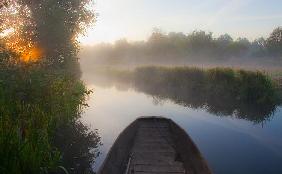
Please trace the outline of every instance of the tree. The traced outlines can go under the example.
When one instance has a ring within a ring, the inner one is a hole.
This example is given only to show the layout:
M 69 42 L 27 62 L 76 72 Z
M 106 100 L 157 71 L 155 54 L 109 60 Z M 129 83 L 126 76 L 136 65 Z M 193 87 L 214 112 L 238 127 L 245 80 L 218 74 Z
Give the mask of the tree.
M 9 7 L 3 7 L 0 9 L 1 19 L 0 29 L 8 29 L 6 28 L 16 29 L 12 36 L 16 38 L 20 38 L 22 40 L 20 44 L 23 49 L 30 53 L 33 48 L 39 48 L 42 53 L 41 57 L 44 57 L 45 63 L 54 67 L 66 69 L 70 67 L 73 68 L 77 68 L 78 36 L 84 33 L 86 28 L 95 21 L 95 14 L 90 5 L 93 0 L 9 0 Z M 30 50 L 21 45 L 27 45 L 31 47 Z M 11 43 L 15 43 L 13 38 Z
M 214 46 L 214 41 L 211 32 L 199 31 L 193 31 L 192 33 L 187 36 L 188 43 L 187 48 L 191 51 L 189 52 L 195 55 L 200 55 L 204 56 L 212 54 Z
M 272 33 L 270 35 L 266 42 L 267 42 L 267 46 L 268 50 L 270 53 L 271 54 L 275 56 L 281 56 L 282 54 L 282 27 L 277 27 L 279 28 L 274 29 Z
M 207 45 L 211 45 L 210 44 L 213 40 L 212 33 L 210 32 L 206 33 L 205 31 L 193 31 L 190 35 L 186 36 L 189 38 L 188 39 L 192 45 L 193 46 L 198 46 L 203 47 Z
M 231 43 L 233 42 L 233 38 L 228 34 L 223 34 L 225 35 L 220 35 L 216 40 L 220 46 L 227 46 Z
M 266 40 L 262 37 L 259 38 L 254 40 L 251 44 L 251 54 L 257 56 L 262 56 L 266 55 L 266 49 L 267 51 L 266 44 Z
M 32 17 L 35 22 L 35 26 L 36 34 L 34 39 L 38 41 L 39 45 L 43 48 L 47 59 L 50 64 L 61 67 L 65 68 L 72 65 L 75 62 L 77 62 L 76 57 L 78 49 L 78 44 L 77 37 L 85 31 L 86 27 L 90 24 L 95 21 L 95 15 L 92 9 L 87 7 L 91 0 L 28 0 L 22 0 L 24 5 L 27 5 L 31 11 Z
M 26 60 L 29 55 L 29 53 L 32 53 L 32 50 L 34 46 L 34 42 L 32 42 L 32 36 L 35 32 L 32 30 L 27 30 L 29 27 L 33 25 L 32 21 L 30 17 L 30 14 L 27 7 L 19 5 L 18 1 L 14 0 L 5 1 L 3 6 L 1 6 L 0 11 L 0 34 L 1 32 L 0 38 L 7 49 L 9 49 L 20 55 L 22 60 Z
M 152 33 L 148 40 L 148 42 L 152 43 L 152 44 L 164 42 L 162 41 L 166 39 L 166 34 L 164 32 L 163 33 L 161 29 L 155 28 L 154 28 Z
M 182 50 L 186 48 L 185 47 L 187 44 L 187 38 L 185 34 L 181 32 L 175 33 L 177 32 L 170 32 L 168 35 L 169 42 L 177 49 L 175 50 L 184 51 Z
M 230 55 L 233 56 L 237 56 L 235 57 L 241 56 L 245 56 L 249 53 L 248 51 L 250 50 L 250 46 L 251 44 L 247 38 L 238 38 L 234 43 L 233 41 L 229 48 L 230 50 Z
M 233 38 L 228 34 L 222 34 L 224 35 L 220 35 L 215 41 L 217 50 L 216 51 L 216 55 L 218 55 L 220 57 L 225 57 L 230 56 L 231 51 L 230 49 L 233 42 Z
M 247 38 L 243 38 L 239 37 L 237 40 L 238 43 L 245 46 L 245 47 L 249 47 L 250 46 L 250 42 Z

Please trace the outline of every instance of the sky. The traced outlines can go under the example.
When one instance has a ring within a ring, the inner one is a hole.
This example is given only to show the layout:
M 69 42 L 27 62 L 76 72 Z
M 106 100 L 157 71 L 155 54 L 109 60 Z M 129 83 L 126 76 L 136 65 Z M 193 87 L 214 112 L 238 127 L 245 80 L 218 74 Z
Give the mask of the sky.
M 86 36 L 80 38 L 81 44 L 90 45 L 105 42 L 113 43 L 114 41 L 125 38 L 130 41 L 146 40 L 150 35 L 155 27 L 166 33 L 171 32 L 182 32 L 186 34 L 196 30 L 203 30 L 213 32 L 215 37 L 221 34 L 228 33 L 234 38 L 241 37 L 246 37 L 251 40 L 260 37 L 267 37 L 274 28 L 282 25 L 282 0 L 95 0 L 95 4 L 94 8 L 97 14 L 97 21 L 94 26 L 89 29 Z

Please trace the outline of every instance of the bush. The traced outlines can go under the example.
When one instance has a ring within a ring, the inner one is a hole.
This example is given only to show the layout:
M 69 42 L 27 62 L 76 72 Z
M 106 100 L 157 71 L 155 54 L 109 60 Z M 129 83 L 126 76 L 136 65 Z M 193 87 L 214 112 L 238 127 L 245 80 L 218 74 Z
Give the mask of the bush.
M 59 73 L 51 73 L 38 66 L 24 67 L 18 67 L 14 66 L 14 68 L 2 69 L 0 73 L 0 127 L 0 173 L 45 173 L 49 171 L 57 170 L 61 159 L 61 153 L 57 150 L 56 145 L 52 143 L 57 127 L 64 125 L 70 124 L 79 118 L 80 114 L 85 103 L 86 97 L 89 92 L 81 81 L 75 80 L 68 76 L 63 75 Z

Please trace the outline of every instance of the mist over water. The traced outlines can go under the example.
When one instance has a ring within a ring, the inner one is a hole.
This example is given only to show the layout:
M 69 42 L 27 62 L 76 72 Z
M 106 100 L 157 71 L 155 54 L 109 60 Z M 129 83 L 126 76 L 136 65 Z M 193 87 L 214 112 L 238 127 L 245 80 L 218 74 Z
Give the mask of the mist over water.
M 93 168 L 98 170 L 115 140 L 121 131 L 133 121 L 140 116 L 162 116 L 170 118 L 186 130 L 198 147 L 209 164 L 214 173 L 218 174 L 231 173 L 255 174 L 270 173 L 281 173 L 282 169 L 278 162 L 282 160 L 282 143 L 281 139 L 282 125 L 282 109 L 280 104 L 254 106 L 244 102 L 238 105 L 231 95 L 229 90 L 222 88 L 221 93 L 217 95 L 212 92 L 207 92 L 201 91 L 201 87 L 196 88 L 187 88 L 199 83 L 194 81 L 189 85 L 182 81 L 186 86 L 180 90 L 179 84 L 175 82 L 172 86 L 159 85 L 153 80 L 146 80 L 143 82 L 139 76 L 135 79 L 131 77 L 130 73 L 133 68 L 118 67 L 118 71 L 113 71 L 114 67 L 99 67 L 97 66 L 90 71 L 86 71 L 83 75 L 83 79 L 89 87 L 94 91 L 88 103 L 90 107 L 85 112 L 82 118 L 83 122 L 91 124 L 93 128 L 98 129 L 103 145 L 100 149 L 101 155 L 97 158 Z M 145 77 L 150 77 L 155 78 L 155 74 L 151 72 Z M 175 77 L 169 77 L 163 73 L 164 79 L 172 79 Z
M 273 173 L 280 173 L 282 169 L 278 162 L 282 160 L 282 154 L 280 149 L 282 148 L 281 133 L 282 108 L 280 106 L 275 109 L 270 118 L 262 122 L 258 123 L 250 118 L 249 119 L 239 118 L 233 115 L 223 115 L 210 112 L 204 108 L 193 108 L 176 103 L 172 100 L 168 99 L 160 99 L 145 92 L 138 91 L 122 83 L 108 83 L 100 79 L 96 81 L 94 80 L 87 85 L 95 91 L 88 102 L 89 106 L 82 118 L 84 123 L 91 124 L 93 128 L 98 129 L 103 145 L 100 149 L 101 154 L 97 159 L 93 167 L 96 171 L 101 165 L 114 141 L 122 130 L 139 116 L 150 115 L 164 116 L 172 119 L 182 127 L 192 138 L 208 162 L 214 173 L 244 173 L 248 174 Z
M 99 149 L 101 153 L 93 167 L 96 172 L 103 162 L 110 148 L 121 131 L 139 116 L 163 116 L 172 119 L 184 129 L 192 138 L 215 174 L 236 173 L 248 174 L 281 173 L 282 168 L 279 163 L 282 159 L 282 138 L 281 73 L 282 59 L 278 43 L 272 42 L 271 38 L 259 38 L 253 41 L 243 38 L 233 39 L 227 33 L 216 38 L 210 33 L 202 31 L 195 31 L 189 34 L 177 33 L 165 34 L 155 30 L 147 41 L 129 42 L 125 39 L 117 41 L 113 44 L 108 43 L 91 46 L 85 46 L 80 53 L 81 60 L 82 78 L 94 92 L 88 103 L 90 107 L 85 112 L 82 118 L 83 122 L 92 125 L 93 129 L 98 129 L 103 145 Z M 278 27 L 270 36 L 274 36 L 282 30 Z
M 226 33 L 215 38 L 211 32 L 200 31 L 196 30 L 188 34 L 171 32 L 171 33 L 166 34 L 156 29 L 146 41 L 132 41 L 130 42 L 125 39 L 117 40 L 114 44 L 110 43 L 103 43 L 90 46 L 84 46 L 80 54 L 82 67 L 84 71 L 91 70 L 91 65 L 102 66 L 117 66 L 129 68 L 139 66 L 149 65 L 162 66 L 182 66 L 215 67 L 229 67 L 250 69 L 277 70 L 281 69 L 282 64 L 281 47 L 279 41 L 282 31 L 281 27 L 275 28 L 268 38 L 258 38 L 252 41 L 251 41 L 246 38 L 233 38 Z
M 160 116 L 172 119 L 190 135 L 215 174 L 249 174 L 282 173 L 282 35 L 280 3 L 270 0 L 265 2 L 237 0 L 172 1 L 110 0 L 72 0 L 68 1 L 54 0 L 0 0 L 0 173 L 19 174 L 55 173 L 86 174 L 93 174 L 98 171 L 116 139 L 125 127 L 141 116 Z M 135 160 L 121 159 L 128 160 L 130 173 L 138 173 L 134 166 L 153 172 L 155 169 L 183 171 L 182 162 L 187 174 L 197 166 L 186 165 L 186 156 L 179 153 L 181 149 L 167 141 L 165 146 L 159 141 L 148 142 L 146 138 L 151 132 L 151 127 L 144 130 L 146 137 L 141 136 L 142 148 L 160 148 L 173 159 L 173 153 L 175 165 L 162 154 L 158 158 L 165 161 L 154 161 L 151 165 L 136 164 Z M 183 31 L 166 33 L 156 27 L 147 39 L 149 28 L 157 25 L 172 31 Z M 216 33 L 200 30 L 192 30 L 192 28 L 212 30 Z M 113 42 L 89 45 L 101 41 Z M 133 41 L 133 37 L 146 40 Z M 127 37 L 114 42 L 112 40 L 122 37 Z M 117 164 L 109 163 L 109 168 Z M 192 153 L 196 148 L 192 145 Z

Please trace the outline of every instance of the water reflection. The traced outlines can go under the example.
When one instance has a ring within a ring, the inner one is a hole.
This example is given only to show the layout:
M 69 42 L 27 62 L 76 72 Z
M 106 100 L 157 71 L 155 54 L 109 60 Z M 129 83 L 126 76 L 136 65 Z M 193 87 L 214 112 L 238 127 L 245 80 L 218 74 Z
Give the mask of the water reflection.
M 145 82 L 141 82 L 135 79 L 132 80 L 124 78 L 114 78 L 107 76 L 95 76 L 91 75 L 90 77 L 85 76 L 86 81 L 90 84 L 94 84 L 104 88 L 115 87 L 119 90 L 124 91 L 131 89 L 133 89 L 136 91 L 144 93 L 152 97 L 155 104 L 159 104 L 164 102 L 165 100 L 169 100 L 179 105 L 194 109 L 204 109 L 210 113 L 219 116 L 225 116 L 234 117 L 251 121 L 254 123 L 262 123 L 271 119 L 273 116 L 279 105 L 279 103 L 267 103 L 265 102 L 259 103 L 255 101 L 242 102 L 242 100 L 238 99 L 231 94 L 229 89 L 221 88 L 221 90 L 207 92 L 201 88 L 193 87 L 182 87 L 171 85 L 173 86 L 161 86 L 151 85 L 155 83 Z
M 89 85 L 90 88 L 95 90 L 88 103 L 90 106 L 85 112 L 82 118 L 85 123 L 89 124 L 98 129 L 102 138 L 103 146 L 100 147 L 101 154 L 96 160 L 94 167 L 95 170 L 99 169 L 113 143 L 123 129 L 138 117 L 145 115 L 160 115 L 172 119 L 186 131 L 192 138 L 200 150 L 212 169 L 217 174 L 223 174 L 227 173 L 234 174 L 253 174 L 276 173 L 282 173 L 282 167 L 279 162 L 282 160 L 282 124 L 282 107 L 278 107 L 277 111 L 271 120 L 262 126 L 246 120 L 227 117 L 220 117 L 209 113 L 204 109 L 193 109 L 175 104 L 169 100 L 163 100 L 158 104 L 153 104 L 151 96 L 144 93 L 137 92 L 131 89 L 125 91 L 121 91 L 114 87 L 111 88 L 99 87 L 95 85 Z
M 66 169 L 68 173 L 73 174 L 83 174 L 87 173 L 89 174 L 94 173 L 92 167 L 95 162 L 95 160 L 100 154 L 98 147 L 101 145 L 100 137 L 97 130 L 90 130 L 90 128 L 83 124 L 79 119 L 71 123 L 61 125 L 55 132 L 55 137 L 53 142 L 56 148 L 61 152 L 62 156 L 62 161 L 61 165 Z M 61 173 L 64 173 L 62 169 Z M 57 174 L 61 172 L 56 172 Z
M 204 108 L 210 113 L 219 116 L 234 116 L 241 119 L 245 119 L 251 121 L 255 123 L 259 123 L 264 121 L 270 119 L 277 107 L 275 104 L 263 104 L 259 105 L 250 103 L 241 103 L 236 100 L 230 96 L 229 96 L 224 93 L 226 91 L 222 91 L 219 93 L 204 93 L 199 90 L 187 89 L 182 89 L 177 87 L 173 88 L 166 88 L 164 85 L 161 90 L 159 88 L 151 87 L 148 85 L 139 85 L 135 83 L 135 89 L 138 91 L 143 92 L 152 96 L 156 99 L 157 97 L 160 101 L 168 99 L 180 105 L 191 108 L 196 109 Z

